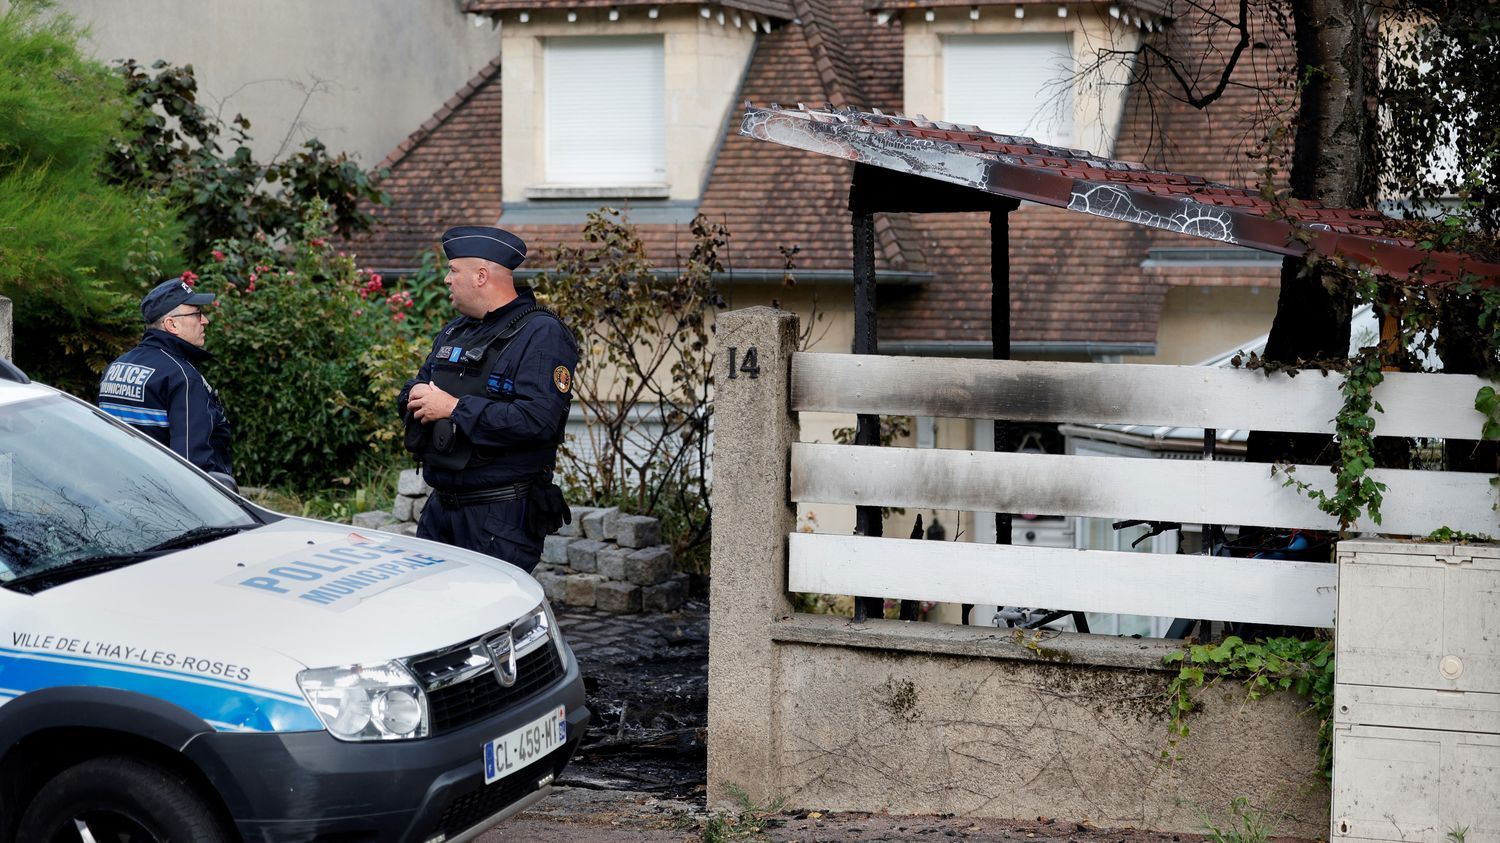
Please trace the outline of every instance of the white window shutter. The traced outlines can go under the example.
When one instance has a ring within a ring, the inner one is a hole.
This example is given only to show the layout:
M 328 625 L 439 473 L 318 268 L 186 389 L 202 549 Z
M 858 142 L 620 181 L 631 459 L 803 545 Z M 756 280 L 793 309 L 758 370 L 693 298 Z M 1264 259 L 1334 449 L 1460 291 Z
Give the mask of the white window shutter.
M 978 126 L 992 133 L 1029 136 L 1045 144 L 1066 147 L 1073 145 L 1073 90 L 1068 82 L 1074 71 L 1068 32 L 985 36 L 956 36 L 945 39 L 943 76 L 944 117 L 947 121 Z
M 545 42 L 546 180 L 549 184 L 607 186 L 665 183 L 664 50 L 662 37 L 552 37 Z

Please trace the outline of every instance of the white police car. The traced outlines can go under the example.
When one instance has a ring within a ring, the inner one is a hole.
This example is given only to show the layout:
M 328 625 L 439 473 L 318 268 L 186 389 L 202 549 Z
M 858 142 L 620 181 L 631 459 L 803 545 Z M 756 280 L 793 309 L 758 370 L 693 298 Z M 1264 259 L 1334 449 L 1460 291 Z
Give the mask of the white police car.
M 30 382 L 14 366 L 0 360 L 0 841 L 376 841 L 462 841 L 542 798 L 570 758 L 588 720 L 580 674 L 537 583 L 522 571 L 486 556 L 431 542 L 272 513 L 246 502 L 166 450 L 73 397 Z

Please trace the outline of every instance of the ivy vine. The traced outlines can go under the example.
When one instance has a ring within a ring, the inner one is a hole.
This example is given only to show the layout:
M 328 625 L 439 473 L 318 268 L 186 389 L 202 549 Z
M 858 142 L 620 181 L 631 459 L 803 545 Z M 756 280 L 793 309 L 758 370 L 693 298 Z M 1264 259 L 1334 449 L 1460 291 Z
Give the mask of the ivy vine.
M 1169 720 L 1168 747 L 1161 753 L 1165 761 L 1175 760 L 1178 742 L 1189 735 L 1188 715 L 1199 708 L 1198 698 L 1206 688 L 1212 687 L 1227 678 L 1244 683 L 1248 700 L 1256 700 L 1269 693 L 1289 691 L 1305 697 L 1309 703 L 1309 712 L 1319 718 L 1318 760 L 1320 772 L 1326 777 L 1332 774 L 1332 717 L 1334 694 L 1334 661 L 1333 640 L 1325 638 L 1303 640 L 1284 636 L 1249 643 L 1234 634 L 1215 644 L 1198 644 L 1166 654 L 1163 663 L 1181 665 L 1166 691 Z
M 1482 438 L 1486 440 L 1500 440 L 1500 396 L 1492 386 L 1484 386 L 1478 391 L 1473 407 L 1482 414 L 1485 418 L 1482 424 Z
M 1362 349 L 1350 362 L 1341 389 L 1343 403 L 1335 418 L 1335 438 L 1339 451 L 1334 489 L 1330 493 L 1295 478 L 1295 465 L 1273 466 L 1273 474 L 1279 472 L 1285 476 L 1284 486 L 1293 486 L 1314 501 L 1322 511 L 1337 518 L 1341 532 L 1347 532 L 1365 512 L 1376 525 L 1381 523 L 1380 509 L 1387 486 L 1368 475 L 1375 466 L 1374 451 L 1375 421 L 1370 411 L 1383 412 L 1383 408 L 1373 399 L 1373 389 L 1383 381 L 1385 355 L 1378 345 Z

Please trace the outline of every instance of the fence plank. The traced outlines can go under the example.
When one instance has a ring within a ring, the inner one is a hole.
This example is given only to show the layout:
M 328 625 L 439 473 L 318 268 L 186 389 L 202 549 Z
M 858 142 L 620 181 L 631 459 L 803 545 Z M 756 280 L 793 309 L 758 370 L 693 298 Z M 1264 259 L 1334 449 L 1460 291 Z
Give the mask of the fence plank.
M 1335 520 L 1319 510 L 1313 501 L 1273 476 L 1265 464 L 868 447 L 799 443 L 792 445 L 791 498 L 801 502 L 1143 519 L 1204 524 L 1230 524 L 1329 530 L 1338 528 Z M 1465 532 L 1489 534 L 1500 532 L 1494 507 L 1496 495 L 1488 474 L 1376 469 L 1371 477 L 1387 484 L 1380 526 L 1361 521 L 1354 529 L 1394 535 L 1425 535 L 1442 526 Z M 1326 467 L 1301 466 L 1294 476 L 1326 490 L 1334 480 Z
M 1131 364 L 1100 364 L 799 353 L 792 360 L 792 404 L 794 410 L 1060 422 L 1125 424 L 1300 432 L 1330 432 L 1341 403 L 1341 376 L 1306 373 L 1296 377 L 1225 368 Z M 1478 439 L 1484 418 L 1473 407 L 1476 392 L 1488 382 L 1471 375 L 1389 373 L 1374 395 L 1385 411 L 1373 414 L 1380 435 Z
M 1001 605 L 1332 628 L 1336 604 L 1337 568 L 1335 564 L 1200 556 L 1078 550 L 799 533 L 789 535 L 789 589 L 798 592 L 871 595 L 890 598 Z

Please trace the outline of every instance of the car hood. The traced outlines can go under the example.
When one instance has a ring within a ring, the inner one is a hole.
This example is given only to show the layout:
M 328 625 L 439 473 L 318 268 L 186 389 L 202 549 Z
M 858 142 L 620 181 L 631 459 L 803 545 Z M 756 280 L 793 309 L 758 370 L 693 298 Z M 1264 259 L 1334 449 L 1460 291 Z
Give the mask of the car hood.
M 528 574 L 493 557 L 430 541 L 299 518 L 288 518 L 238 534 L 56 587 L 38 595 L 38 600 L 57 602 L 59 611 L 93 612 L 135 618 L 152 627 L 168 626 L 205 635 L 234 637 L 281 654 L 309 667 L 380 661 L 417 654 L 464 641 L 516 620 L 543 602 L 543 590 Z

